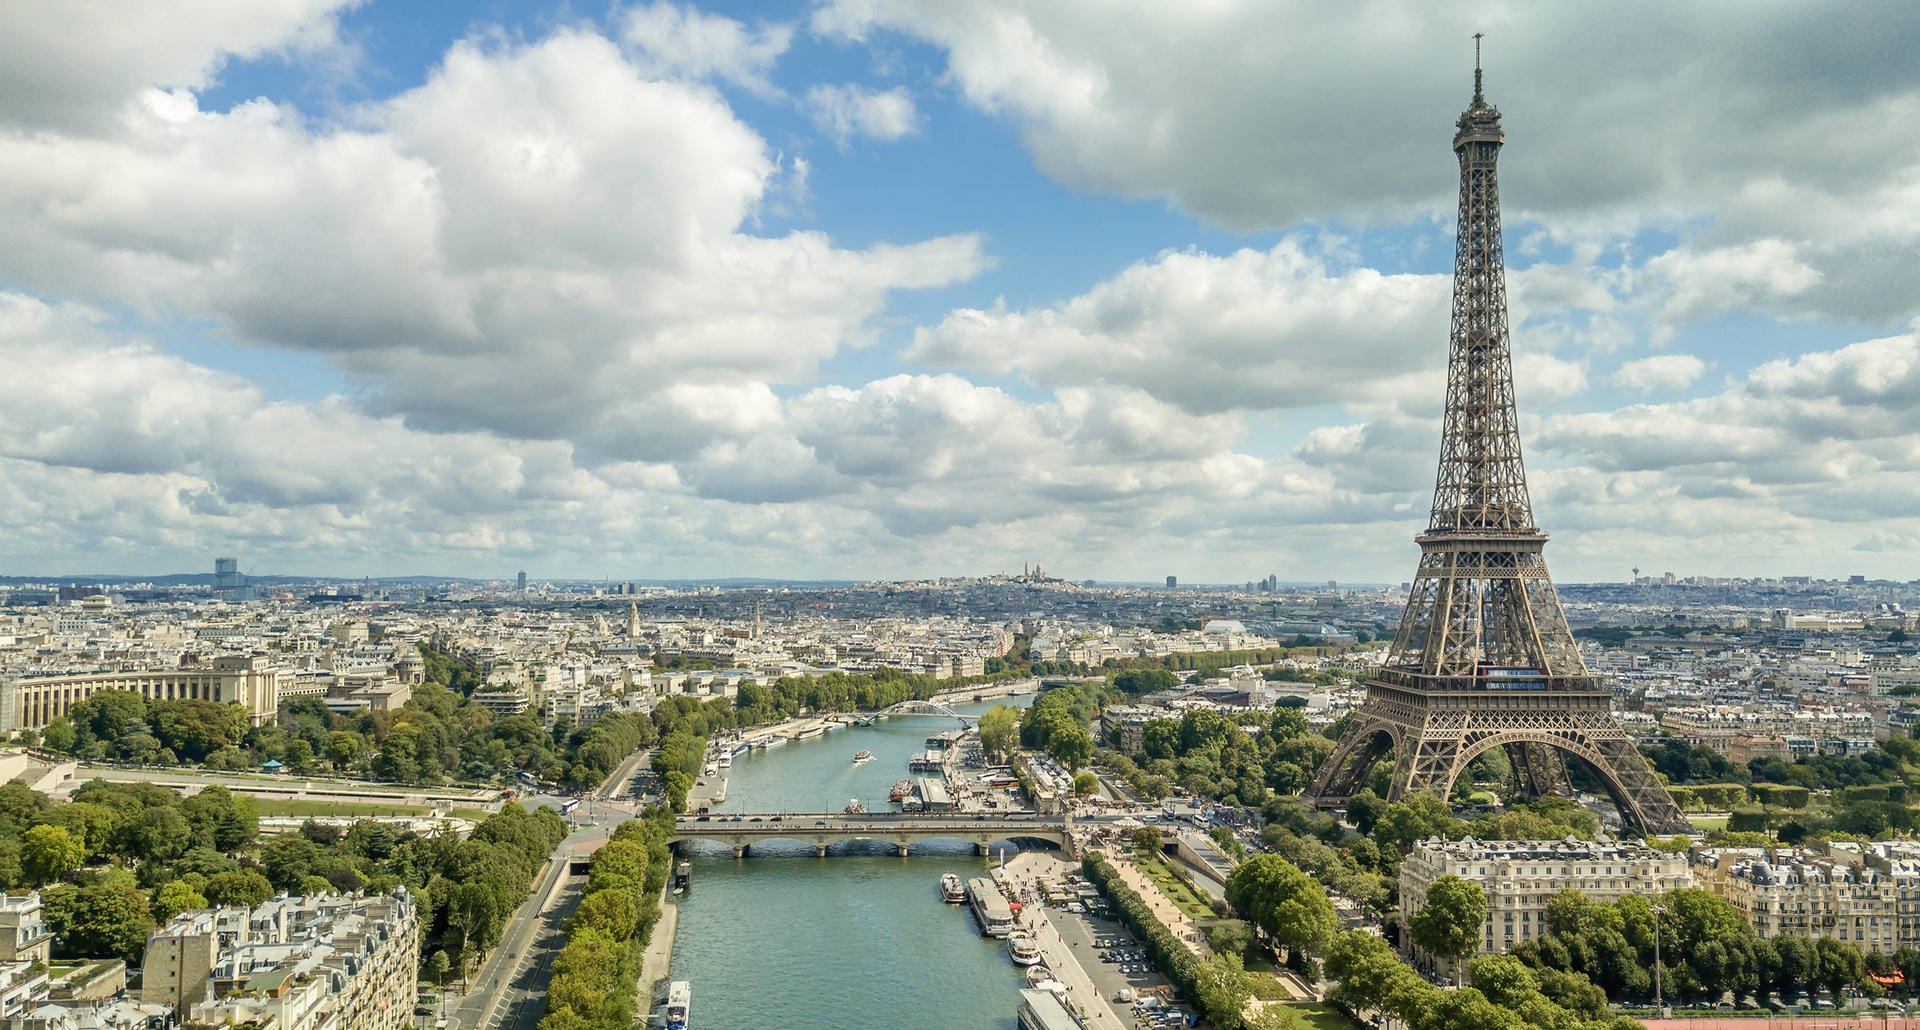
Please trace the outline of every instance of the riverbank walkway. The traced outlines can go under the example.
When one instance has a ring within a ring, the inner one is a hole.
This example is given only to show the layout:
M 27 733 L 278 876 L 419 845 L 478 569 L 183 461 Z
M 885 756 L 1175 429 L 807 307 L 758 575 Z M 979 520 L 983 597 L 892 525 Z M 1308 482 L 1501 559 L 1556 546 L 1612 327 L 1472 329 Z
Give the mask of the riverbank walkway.
M 1090 1030 L 1128 1030 L 1134 1023 L 1116 1013 L 1078 957 L 1083 950 L 1091 960 L 1094 954 L 1091 948 L 1081 949 L 1073 946 L 1054 923 L 1052 912 L 1044 905 L 1028 904 L 1020 911 L 1019 929 L 1033 935 L 1041 950 L 1044 963 L 1056 979 L 1067 986 L 1067 992 L 1063 1000 L 1081 1016 L 1084 1026 Z M 1074 866 L 1054 854 L 1028 852 L 1011 859 L 1005 866 L 994 870 L 995 879 L 1006 886 L 1027 882 L 1060 881 Z
M 1129 855 L 1117 850 L 1107 852 L 1106 856 L 1125 884 L 1142 897 L 1155 917 L 1173 933 L 1175 937 L 1193 949 L 1202 961 L 1210 961 L 1215 955 L 1204 934 L 1193 920 L 1167 897 L 1146 875 L 1133 864 Z

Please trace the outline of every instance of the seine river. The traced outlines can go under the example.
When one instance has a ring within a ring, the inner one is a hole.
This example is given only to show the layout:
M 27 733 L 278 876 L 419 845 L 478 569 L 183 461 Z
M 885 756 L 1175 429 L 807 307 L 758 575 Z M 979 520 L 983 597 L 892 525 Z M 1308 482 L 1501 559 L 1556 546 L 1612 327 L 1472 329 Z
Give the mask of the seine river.
M 1009 1030 L 1023 981 L 1000 943 L 983 939 L 965 905 L 944 905 L 937 893 L 939 876 L 949 870 L 969 878 L 987 867 L 969 845 L 936 841 L 915 845 L 912 857 L 900 858 L 885 844 L 838 844 L 827 858 L 815 859 L 810 844 L 779 842 L 757 845 L 751 857 L 736 861 L 726 846 L 692 843 L 693 888 L 681 901 L 670 975 L 692 983 L 692 1030 L 780 1030 L 821 1027 L 882 1027 L 909 1030 Z M 846 729 L 735 758 L 727 801 L 714 811 L 837 811 L 857 797 L 872 811 L 886 811 L 888 792 L 929 735 L 955 727 L 950 718 L 914 716 Z M 850 758 L 860 748 L 873 751 L 874 761 L 856 767 Z M 1031 695 L 994 702 L 1025 706 Z M 977 714 L 992 705 L 978 703 L 959 710 Z

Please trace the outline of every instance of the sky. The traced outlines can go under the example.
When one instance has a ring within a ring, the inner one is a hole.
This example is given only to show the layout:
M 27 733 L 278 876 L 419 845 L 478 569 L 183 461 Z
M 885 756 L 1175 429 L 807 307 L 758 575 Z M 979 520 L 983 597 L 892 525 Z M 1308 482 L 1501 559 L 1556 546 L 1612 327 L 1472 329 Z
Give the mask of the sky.
M 1508 133 L 1500 169 L 1516 382 L 1532 499 L 1557 579 L 1594 582 L 1644 574 L 1920 578 L 1920 22 L 1906 3 L 1316 3 L 1273 0 L 820 0 L 814 3 L 618 3 L 19 0 L 0 6 L 0 574 L 177 573 L 232 554 L 252 573 L 629 579 L 738 576 L 855 579 L 984 574 L 1036 562 L 1077 581 L 1406 581 L 1414 570 L 1437 463 L 1457 187 L 1452 123 L 1471 96 L 1474 32 L 1484 32 L 1486 90 Z

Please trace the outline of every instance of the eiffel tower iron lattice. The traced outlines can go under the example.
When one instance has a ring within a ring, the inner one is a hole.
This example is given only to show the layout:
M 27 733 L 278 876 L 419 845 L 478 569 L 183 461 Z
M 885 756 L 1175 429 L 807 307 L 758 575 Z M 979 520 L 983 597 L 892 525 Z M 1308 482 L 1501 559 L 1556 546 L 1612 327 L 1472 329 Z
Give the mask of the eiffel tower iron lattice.
M 1422 556 L 1387 663 L 1366 683 L 1367 697 L 1305 792 L 1320 808 L 1342 806 L 1387 751 L 1394 753 L 1389 800 L 1422 790 L 1446 797 L 1473 759 L 1495 747 L 1506 749 L 1521 787 L 1534 796 L 1569 793 L 1567 758 L 1589 766 L 1628 824 L 1647 832 L 1676 833 L 1692 829 L 1653 770 L 1612 716 L 1610 689 L 1584 666 L 1542 556 L 1547 537 L 1534 523 L 1526 482 L 1513 389 L 1496 167 L 1504 137 L 1498 110 L 1485 101 L 1476 39 L 1475 95 L 1459 119 L 1453 145 L 1461 170 L 1446 402 L 1439 462 L 1429 528 L 1417 537 Z

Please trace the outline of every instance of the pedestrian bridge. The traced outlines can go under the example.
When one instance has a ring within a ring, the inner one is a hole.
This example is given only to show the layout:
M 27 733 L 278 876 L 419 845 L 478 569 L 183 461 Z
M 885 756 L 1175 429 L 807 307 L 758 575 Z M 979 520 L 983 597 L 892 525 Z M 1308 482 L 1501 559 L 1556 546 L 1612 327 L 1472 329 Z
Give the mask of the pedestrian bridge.
M 669 844 L 700 839 L 731 845 L 737 857 L 745 856 L 753 844 L 773 840 L 789 840 L 812 845 L 817 856 L 824 856 L 832 843 L 851 840 L 874 840 L 892 844 L 900 855 L 908 855 L 913 843 L 930 840 L 958 840 L 973 844 L 977 852 L 984 855 L 995 841 L 1042 843 L 1063 849 L 1068 844 L 1064 819 L 1028 814 L 971 814 L 933 815 L 922 813 L 744 813 L 678 817 Z

